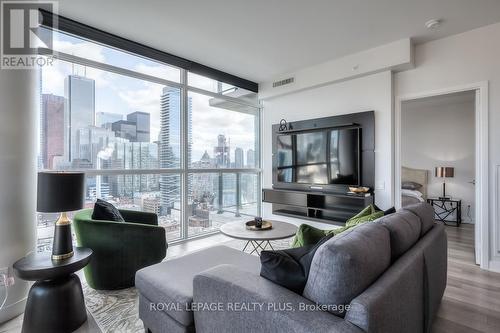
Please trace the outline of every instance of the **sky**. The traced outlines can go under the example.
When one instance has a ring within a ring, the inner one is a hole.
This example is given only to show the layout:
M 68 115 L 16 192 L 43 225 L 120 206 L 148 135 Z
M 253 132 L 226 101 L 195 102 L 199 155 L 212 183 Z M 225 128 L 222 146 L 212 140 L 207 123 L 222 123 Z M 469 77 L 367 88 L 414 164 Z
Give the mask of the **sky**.
M 91 67 L 73 64 L 59 60 L 54 62 L 54 66 L 47 66 L 42 68 L 42 93 L 64 96 L 64 82 L 66 77 L 71 74 L 84 76 L 95 80 L 95 111 L 123 114 L 125 120 L 126 114 L 138 111 L 151 113 L 151 141 L 157 141 L 160 128 L 160 97 L 164 86 L 159 84 L 99 70 Z M 209 106 L 210 97 L 198 93 L 188 92 L 192 102 L 192 136 L 193 140 L 192 149 L 192 160 L 196 161 L 200 159 L 206 149 L 213 158 L 213 148 L 217 143 L 217 135 L 223 134 L 230 139 L 231 149 L 231 160 L 234 160 L 234 149 L 239 146 L 245 151 L 254 149 L 255 139 L 254 116 L 242 113 Z M 176 68 L 172 67 L 94 43 L 75 38 L 61 33 L 54 33 L 54 49 L 66 53 L 176 82 L 180 80 L 180 71 Z M 215 89 L 215 81 L 196 75 L 189 74 L 188 81 L 190 85 L 212 91 Z

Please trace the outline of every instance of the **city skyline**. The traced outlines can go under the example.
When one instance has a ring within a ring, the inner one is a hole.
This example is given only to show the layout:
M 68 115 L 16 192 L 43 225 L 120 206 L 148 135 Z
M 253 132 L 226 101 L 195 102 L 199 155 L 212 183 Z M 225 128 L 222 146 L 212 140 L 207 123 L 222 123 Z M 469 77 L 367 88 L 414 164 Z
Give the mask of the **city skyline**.
M 90 115 L 80 121 L 80 128 L 76 125 L 70 126 L 67 133 L 62 133 L 60 125 L 68 122 L 63 113 L 70 113 L 71 109 L 67 107 L 71 98 L 71 92 L 68 92 L 68 97 L 51 94 L 42 94 L 40 128 L 41 132 L 40 141 L 40 156 L 43 163 L 43 168 L 51 168 L 55 166 L 50 158 L 59 157 L 70 164 L 59 163 L 62 168 L 69 168 L 72 159 L 82 160 L 89 152 L 89 148 L 82 150 L 83 137 L 89 142 L 98 137 L 108 137 L 104 140 L 108 143 L 114 143 L 118 137 L 130 142 L 150 142 L 150 113 L 138 111 L 123 115 L 117 113 L 92 111 Z M 240 147 L 230 145 L 231 137 L 221 134 L 212 134 L 216 143 L 211 147 L 221 147 L 221 138 L 227 141 L 223 156 L 217 167 L 255 167 L 255 152 L 252 148 L 245 150 Z M 180 151 L 180 121 L 179 90 L 165 87 L 162 99 L 165 95 L 165 91 L 175 92 L 177 102 L 175 106 L 176 116 L 170 119 L 168 126 L 173 126 L 174 134 L 170 133 L 168 141 L 175 141 L 171 148 L 171 157 L 166 159 L 172 161 L 179 159 Z M 190 129 L 188 153 L 193 162 L 200 161 L 203 157 L 207 147 L 202 148 L 202 153 L 198 159 L 192 156 L 192 131 Z M 137 130 L 137 122 L 141 115 L 144 119 L 141 130 Z M 85 159 L 91 162 L 87 167 L 95 167 L 95 158 L 90 157 Z M 192 99 L 190 96 L 188 111 L 191 120 L 192 108 Z M 65 137 L 73 139 L 73 144 L 63 142 Z M 158 167 L 180 167 L 178 163 Z M 152 144 L 160 143 L 161 130 L 158 137 Z M 86 91 L 93 97 L 94 91 Z M 139 138 L 139 132 L 142 132 L 143 138 Z M 85 81 L 93 87 L 93 82 Z M 110 135 L 114 135 L 114 140 L 109 138 Z M 75 78 L 70 75 L 68 81 Z M 187 127 L 192 128 L 192 121 Z M 215 159 L 218 153 L 214 152 Z M 246 159 L 241 155 L 240 149 Z M 79 91 L 80 99 L 82 94 Z
M 54 65 L 42 68 L 42 86 L 40 91 L 44 94 L 65 95 L 64 79 L 70 75 L 83 77 L 95 80 L 95 113 L 112 113 L 122 115 L 124 121 L 126 115 L 137 111 L 148 112 L 151 117 L 151 127 L 150 132 L 151 142 L 155 141 L 160 131 L 160 100 L 164 85 L 120 75 L 90 67 L 70 63 L 60 60 L 55 60 Z M 255 141 L 254 126 L 251 115 L 236 111 L 231 111 L 209 105 L 211 97 L 201 94 L 189 92 L 194 109 L 193 134 L 193 142 L 208 142 L 212 146 L 216 145 L 216 138 L 211 131 L 212 126 L 206 127 L 207 122 L 217 125 L 221 130 L 219 134 L 223 134 L 232 138 L 232 144 L 241 147 L 246 150 L 254 149 Z M 58 32 L 55 36 L 55 49 L 87 58 L 104 63 L 110 63 L 153 76 L 164 78 L 178 82 L 180 77 L 177 69 L 152 61 L 121 52 L 101 45 L 81 40 Z M 216 81 L 197 75 L 189 74 L 190 85 L 213 91 L 217 85 Z M 200 149 L 194 145 L 192 155 L 194 160 L 200 159 L 205 149 Z

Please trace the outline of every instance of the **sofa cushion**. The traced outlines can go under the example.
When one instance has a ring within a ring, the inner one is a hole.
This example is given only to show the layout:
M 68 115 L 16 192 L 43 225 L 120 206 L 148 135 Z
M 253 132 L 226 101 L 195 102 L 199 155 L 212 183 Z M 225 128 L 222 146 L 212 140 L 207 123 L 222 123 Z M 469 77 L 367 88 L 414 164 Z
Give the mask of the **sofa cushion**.
M 402 210 L 406 210 L 411 212 L 419 217 L 422 225 L 421 230 L 421 237 L 434 226 L 434 209 L 430 204 L 426 203 L 418 203 L 416 204 L 410 205 L 403 208 Z
M 391 254 L 392 262 L 398 258 L 417 242 L 420 237 L 421 231 L 421 223 L 419 217 L 409 211 L 401 210 L 393 214 L 384 217 L 375 222 L 383 225 L 389 230 L 391 243 Z
M 190 326 L 194 324 L 193 312 L 188 309 L 191 305 L 193 298 L 193 279 L 195 275 L 205 270 L 221 264 L 232 264 L 242 269 L 258 275 L 260 270 L 260 262 L 257 256 L 250 255 L 238 250 L 223 246 L 217 246 L 210 248 L 144 268 L 138 271 L 135 278 L 136 287 L 142 295 L 153 303 L 157 303 L 168 304 L 164 308 L 164 312 L 184 326 Z
M 388 229 L 379 223 L 366 223 L 344 232 L 334 237 L 319 247 L 313 259 L 303 296 L 321 305 L 326 305 L 330 312 L 343 317 L 346 313 L 342 310 L 357 296 L 378 278 L 389 266 L 391 261 L 390 238 Z

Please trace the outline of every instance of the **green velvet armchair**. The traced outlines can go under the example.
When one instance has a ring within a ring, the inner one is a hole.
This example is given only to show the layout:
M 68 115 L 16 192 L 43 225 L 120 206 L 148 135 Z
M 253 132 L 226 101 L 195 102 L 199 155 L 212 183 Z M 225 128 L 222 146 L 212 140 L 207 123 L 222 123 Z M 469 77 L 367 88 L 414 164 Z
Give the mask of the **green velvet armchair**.
M 88 284 L 94 289 L 105 290 L 121 289 L 134 286 L 136 270 L 161 262 L 166 256 L 167 245 L 165 231 L 163 227 L 158 226 L 157 214 L 126 210 L 119 210 L 126 222 L 119 222 L 96 220 L 91 219 L 93 209 L 85 209 L 75 214 L 73 222 L 78 245 L 93 249 L 93 255 L 91 261 L 83 270 Z

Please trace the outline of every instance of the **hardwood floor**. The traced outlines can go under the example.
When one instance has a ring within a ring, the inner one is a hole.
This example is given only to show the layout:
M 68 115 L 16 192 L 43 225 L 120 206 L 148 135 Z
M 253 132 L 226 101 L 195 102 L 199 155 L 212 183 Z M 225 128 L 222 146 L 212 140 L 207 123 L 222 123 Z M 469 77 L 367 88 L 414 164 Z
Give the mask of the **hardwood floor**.
M 474 226 L 469 224 L 463 224 L 458 228 L 451 226 L 446 227 L 448 238 L 448 276 L 447 287 L 438 313 L 433 326 L 433 333 L 453 333 L 500 332 L 500 273 L 494 273 L 482 270 L 475 264 L 474 255 Z

